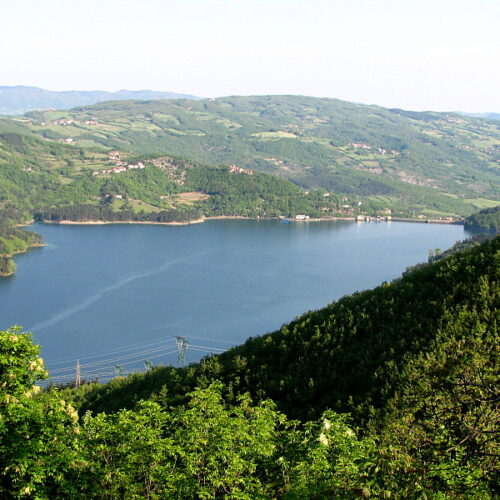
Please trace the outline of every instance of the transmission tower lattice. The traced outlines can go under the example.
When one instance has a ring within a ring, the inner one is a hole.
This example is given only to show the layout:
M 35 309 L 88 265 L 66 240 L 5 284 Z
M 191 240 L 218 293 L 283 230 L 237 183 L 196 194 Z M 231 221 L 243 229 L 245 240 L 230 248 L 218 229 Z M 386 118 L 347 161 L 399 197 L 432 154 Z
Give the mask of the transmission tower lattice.
M 180 336 L 176 336 L 176 342 L 178 353 L 178 367 L 180 368 L 185 366 L 185 352 L 188 346 L 188 342 L 186 337 Z

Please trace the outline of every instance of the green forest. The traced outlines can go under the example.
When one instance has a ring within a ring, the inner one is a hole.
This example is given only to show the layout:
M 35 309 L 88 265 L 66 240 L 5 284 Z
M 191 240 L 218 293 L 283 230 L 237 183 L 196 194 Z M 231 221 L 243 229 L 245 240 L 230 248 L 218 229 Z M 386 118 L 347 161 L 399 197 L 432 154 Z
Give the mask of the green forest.
M 324 308 L 304 314 L 273 333 L 254 338 L 233 349 L 184 368 L 160 367 L 101 385 L 95 382 L 80 386 L 43 390 L 35 383 L 47 377 L 38 348 L 18 326 L 0 333 L 0 495 L 13 498 L 194 498 L 485 498 L 498 498 L 499 430 L 498 348 L 500 236 L 406 272 L 401 278 L 368 291 L 346 296 Z
M 465 219 L 464 224 L 466 228 L 471 229 L 482 231 L 486 231 L 491 232 L 497 234 L 500 232 L 500 204 L 498 206 L 481 210 L 477 213 L 473 214 Z
M 23 219 L 23 213 L 14 209 L 5 209 L 0 211 L 0 276 L 8 276 L 14 273 L 15 266 L 12 258 L 15 254 L 24 252 L 32 247 L 42 245 L 42 238 L 38 235 L 30 231 L 22 230 L 16 227 L 16 222 Z

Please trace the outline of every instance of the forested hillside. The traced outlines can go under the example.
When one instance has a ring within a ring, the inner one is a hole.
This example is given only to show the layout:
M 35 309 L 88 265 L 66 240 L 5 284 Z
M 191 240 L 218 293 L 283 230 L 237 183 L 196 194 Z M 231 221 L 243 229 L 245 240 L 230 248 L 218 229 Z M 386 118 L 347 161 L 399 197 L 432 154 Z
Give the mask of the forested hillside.
M 465 219 L 464 223 L 467 228 L 476 230 L 485 231 L 491 232 L 497 234 L 500 232 L 500 204 L 499 206 L 482 210 L 478 213 L 473 214 Z
M 500 124 L 496 121 L 449 113 L 415 112 L 355 104 L 334 99 L 322 99 L 298 96 L 251 96 L 200 100 L 179 100 L 140 102 L 110 102 L 64 112 L 29 113 L 23 120 L 36 133 L 46 138 L 60 140 L 71 138 L 77 145 L 112 148 L 143 153 L 165 152 L 213 164 L 228 163 L 285 177 L 304 187 L 321 187 L 331 192 L 360 196 L 398 210 L 405 208 L 409 213 L 442 213 L 467 215 L 476 209 L 496 205 L 500 197 L 498 185 L 498 165 L 500 150 Z
M 42 240 L 40 236 L 32 232 L 19 229 L 15 227 L 16 223 L 23 217 L 23 214 L 17 210 L 10 209 L 0 210 L 0 276 L 8 276 L 14 273 L 15 268 L 12 256 L 18 253 L 24 252 L 31 247 L 42 245 Z
M 78 389 L 41 391 L 31 384 L 45 376 L 37 348 L 17 328 L 0 333 L 0 458 L 5 467 L 0 470 L 0 492 L 18 498 L 355 498 L 496 498 L 498 494 L 498 429 L 500 422 L 498 390 L 498 346 L 500 237 L 465 252 L 458 253 L 414 271 L 390 284 L 344 298 L 321 310 L 307 313 L 274 333 L 251 339 L 241 346 L 183 369 L 160 368 L 148 373 L 114 381 L 103 387 L 91 385 Z M 88 408 L 109 413 L 82 414 Z M 80 418 L 68 399 L 80 407 Z
M 483 293 L 497 301 L 499 269 L 497 252 L 500 246 L 500 237 L 471 250 L 424 266 L 389 284 L 385 283 L 375 289 L 347 296 L 318 311 L 308 312 L 273 333 L 250 339 L 242 345 L 183 370 L 164 368 L 152 374 L 143 374 L 110 384 L 86 396 L 84 407 L 95 410 L 112 410 L 133 404 L 137 395 L 148 397 L 166 385 L 170 397 L 174 398 L 198 384 L 200 380 L 223 379 L 230 392 L 236 394 L 248 391 L 256 397 L 270 397 L 290 416 L 303 419 L 316 416 L 326 409 L 354 412 L 362 421 L 375 408 L 382 408 L 394 394 L 402 369 L 413 357 L 429 350 L 449 321 L 454 321 L 461 311 L 469 311 L 485 306 L 493 322 L 497 317 L 496 302 L 476 303 Z

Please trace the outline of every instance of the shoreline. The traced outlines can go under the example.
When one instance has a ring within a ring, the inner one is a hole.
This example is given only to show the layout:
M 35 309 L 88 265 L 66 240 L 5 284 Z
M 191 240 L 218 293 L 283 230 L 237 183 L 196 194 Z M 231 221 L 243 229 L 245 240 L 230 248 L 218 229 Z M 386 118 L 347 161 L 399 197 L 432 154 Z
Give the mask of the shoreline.
M 34 248 L 38 248 L 46 246 L 46 243 L 42 242 L 40 243 L 36 243 L 28 245 L 25 249 L 17 251 L 11 254 L 1 254 L 3 257 L 12 258 L 17 255 L 23 254 L 28 252 L 30 249 Z
M 61 220 L 57 221 L 48 220 L 34 221 L 46 224 L 75 225 L 98 225 L 121 224 L 161 225 L 174 226 L 184 226 L 194 224 L 199 224 L 209 220 L 274 220 L 280 222 L 284 221 L 297 223 L 312 222 L 334 222 L 338 221 L 359 222 L 399 222 L 422 223 L 438 224 L 457 225 L 463 225 L 463 222 L 452 219 L 422 219 L 394 217 L 389 220 L 383 218 L 379 219 L 371 216 L 365 216 L 370 218 L 366 220 L 359 220 L 355 217 L 326 217 L 303 219 L 288 218 L 235 216 L 222 215 L 220 216 L 210 216 L 188 221 L 175 221 L 169 222 L 147 221 L 137 221 L 133 220 L 121 221 L 106 221 L 102 220 L 84 221 Z
M 124 221 L 105 221 L 101 220 L 89 221 L 82 221 L 62 220 L 58 221 L 46 220 L 34 221 L 40 223 L 47 224 L 70 225 L 98 225 L 121 224 L 130 224 L 153 225 L 160 225 L 181 226 L 202 223 L 207 219 L 203 218 L 194 220 L 185 222 L 175 221 L 169 222 L 147 221 L 136 221 L 132 220 Z

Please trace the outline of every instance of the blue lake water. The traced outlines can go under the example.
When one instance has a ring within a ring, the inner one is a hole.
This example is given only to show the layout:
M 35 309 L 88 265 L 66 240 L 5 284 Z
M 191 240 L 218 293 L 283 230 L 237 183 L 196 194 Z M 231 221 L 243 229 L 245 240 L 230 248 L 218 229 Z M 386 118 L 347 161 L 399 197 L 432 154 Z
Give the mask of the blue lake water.
M 144 368 L 144 359 L 156 364 L 176 364 L 177 358 L 174 336 L 185 336 L 190 346 L 185 353 L 187 362 L 196 361 L 210 350 L 214 352 L 242 342 L 249 337 L 275 330 L 301 313 L 321 307 L 346 294 L 372 287 L 400 276 L 407 266 L 426 261 L 429 249 L 446 248 L 467 236 L 462 226 L 392 222 L 386 223 L 317 222 L 284 224 L 277 221 L 216 220 L 189 226 L 121 225 L 81 226 L 33 225 L 32 229 L 45 237 L 46 246 L 16 257 L 17 271 L 15 276 L 0 280 L 0 330 L 16 324 L 32 332 L 55 379 L 73 376 L 75 359 L 81 359 L 83 376 L 109 378 L 118 363 L 124 371 Z

